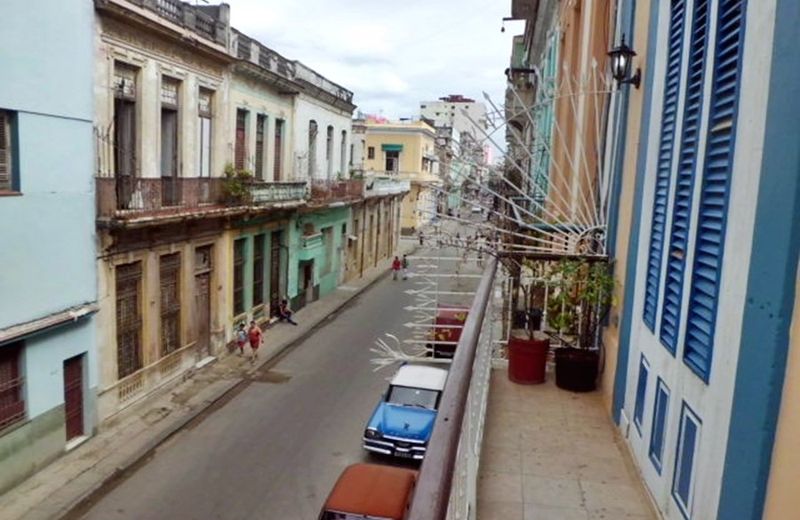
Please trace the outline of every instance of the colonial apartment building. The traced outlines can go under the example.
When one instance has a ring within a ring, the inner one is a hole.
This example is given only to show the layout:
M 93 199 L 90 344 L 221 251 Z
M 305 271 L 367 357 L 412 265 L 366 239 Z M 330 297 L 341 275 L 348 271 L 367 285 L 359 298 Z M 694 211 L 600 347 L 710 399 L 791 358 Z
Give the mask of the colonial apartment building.
M 366 158 L 363 163 L 365 175 L 375 175 L 409 181 L 411 192 L 403 199 L 400 211 L 400 224 L 402 233 L 410 234 L 419 230 L 433 219 L 437 210 L 437 203 L 441 195 L 438 158 L 435 147 L 436 134 L 434 128 L 422 121 L 377 122 L 368 119 L 364 125 Z
M 348 167 L 353 93 L 229 26 L 229 6 L 196 6 L 178 1 L 98 0 L 95 4 L 95 114 L 99 304 L 98 321 L 99 376 L 98 409 L 101 422 L 173 382 L 197 364 L 225 353 L 237 324 L 253 319 L 266 324 L 275 318 L 279 302 L 285 297 L 296 310 L 335 289 L 345 276 L 348 242 L 358 242 L 360 232 L 352 227 L 351 206 L 371 197 L 362 180 L 350 178 Z M 379 224 L 375 231 L 391 236 L 399 226 L 393 217 Z M 386 204 L 402 197 L 405 191 L 391 188 Z

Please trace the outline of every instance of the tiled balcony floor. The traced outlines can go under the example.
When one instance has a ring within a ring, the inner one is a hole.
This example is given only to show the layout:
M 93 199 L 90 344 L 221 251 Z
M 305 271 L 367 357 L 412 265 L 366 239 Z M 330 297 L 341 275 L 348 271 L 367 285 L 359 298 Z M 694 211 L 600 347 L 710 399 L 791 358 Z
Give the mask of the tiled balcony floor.
M 509 381 L 505 369 L 494 369 L 492 375 L 478 487 L 478 520 L 617 520 L 628 519 L 645 520 L 656 519 L 635 469 L 621 448 L 612 422 L 603 406 L 600 393 L 577 394 L 558 389 L 553 382 L 554 374 L 548 373 L 548 382 L 540 385 L 518 385 Z

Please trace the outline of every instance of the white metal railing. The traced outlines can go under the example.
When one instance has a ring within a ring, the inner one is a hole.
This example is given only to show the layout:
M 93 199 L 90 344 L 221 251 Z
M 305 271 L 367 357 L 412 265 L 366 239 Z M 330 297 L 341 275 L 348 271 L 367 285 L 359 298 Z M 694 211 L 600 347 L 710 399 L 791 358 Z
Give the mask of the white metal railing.
M 492 361 L 498 346 L 505 342 L 502 338 L 504 277 L 502 272 L 498 272 L 492 288 L 492 294 L 482 327 L 473 366 L 466 408 L 463 420 L 447 515 L 447 520 L 472 520 L 476 518 L 477 483 L 489 390 Z

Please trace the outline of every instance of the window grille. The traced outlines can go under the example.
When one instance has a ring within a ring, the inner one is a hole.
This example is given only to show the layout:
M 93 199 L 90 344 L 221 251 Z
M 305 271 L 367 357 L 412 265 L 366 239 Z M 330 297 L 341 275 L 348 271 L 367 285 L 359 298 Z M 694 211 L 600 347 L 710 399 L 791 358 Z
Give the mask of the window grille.
M 264 233 L 254 236 L 253 265 L 253 306 L 261 305 L 264 301 L 264 257 L 265 237 Z
M 179 81 L 167 77 L 163 77 L 161 87 L 161 99 L 162 105 L 164 105 L 177 108 L 178 102 Z
M 116 317 L 118 377 L 121 379 L 133 373 L 142 368 L 141 333 L 142 322 L 140 288 L 142 276 L 142 269 L 140 261 L 129 264 L 120 265 L 116 267 Z
M 26 412 L 23 391 L 23 378 L 20 372 L 21 356 L 23 345 L 22 341 L 0 347 L 0 430 L 19 421 L 24 420 Z
M 181 308 L 179 275 L 180 271 L 180 253 L 161 256 L 159 269 L 160 277 L 160 307 L 161 329 L 161 355 L 166 356 L 180 348 L 180 312 Z
M 685 6 L 684 0 L 671 0 L 670 25 L 668 43 L 668 56 L 665 74 L 665 85 L 657 165 L 655 175 L 655 186 L 654 201 L 646 276 L 643 316 L 644 321 L 651 330 L 655 331 L 655 320 L 659 291 L 662 255 L 667 214 L 667 201 L 670 185 L 675 129 L 678 113 L 677 107 L 680 87 L 680 75 L 683 41 Z
M 234 315 L 238 315 L 245 312 L 244 297 L 244 253 L 245 239 L 239 239 L 234 242 L 234 265 L 233 273 L 234 277 L 233 292 L 233 297 Z
M 11 125 L 11 120 L 10 113 L 6 111 L 0 110 L 0 190 L 13 190 L 12 175 Z
M 138 69 L 121 63 L 116 63 L 114 69 L 114 88 L 115 96 L 119 98 L 135 99 L 137 91 L 136 81 Z

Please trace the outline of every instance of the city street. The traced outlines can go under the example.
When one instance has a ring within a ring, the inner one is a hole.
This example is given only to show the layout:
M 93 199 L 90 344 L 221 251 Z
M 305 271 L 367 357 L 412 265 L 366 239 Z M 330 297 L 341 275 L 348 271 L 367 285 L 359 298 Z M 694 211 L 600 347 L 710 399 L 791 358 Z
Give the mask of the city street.
M 377 338 L 388 332 L 406 339 L 412 331 L 402 325 L 412 319 L 412 313 L 403 308 L 416 302 L 405 290 L 418 287 L 414 278 L 404 282 L 385 277 L 268 370 L 261 371 L 243 391 L 198 424 L 175 436 L 158 450 L 153 458 L 79 517 L 90 519 L 221 519 L 256 518 L 289 520 L 314 518 L 340 471 L 349 464 L 369 459 L 359 445 L 363 428 L 394 369 L 374 370 L 369 360 L 376 355 L 369 351 Z M 459 284 L 442 282 L 442 290 L 465 290 L 478 282 L 470 277 Z M 448 296 L 446 302 L 469 301 L 469 296 Z M 442 261 L 442 271 L 453 270 L 456 261 Z M 463 272 L 476 272 L 474 259 Z M 442 250 L 442 256 L 455 257 L 454 250 Z M 419 256 L 433 253 L 426 247 Z

